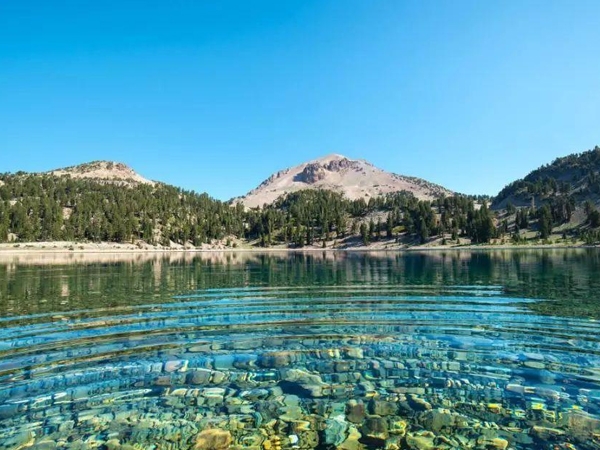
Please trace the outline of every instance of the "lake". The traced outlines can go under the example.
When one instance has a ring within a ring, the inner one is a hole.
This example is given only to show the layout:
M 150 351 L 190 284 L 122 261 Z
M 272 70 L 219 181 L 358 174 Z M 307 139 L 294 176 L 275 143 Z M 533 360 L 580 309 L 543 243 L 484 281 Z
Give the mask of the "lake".
M 197 442 L 202 449 L 240 448 L 260 450 L 301 449 L 600 449 L 600 251 L 592 249 L 564 250 L 524 250 L 363 253 L 357 252 L 164 254 L 42 254 L 2 255 L 0 261 L 0 449 L 192 449 Z

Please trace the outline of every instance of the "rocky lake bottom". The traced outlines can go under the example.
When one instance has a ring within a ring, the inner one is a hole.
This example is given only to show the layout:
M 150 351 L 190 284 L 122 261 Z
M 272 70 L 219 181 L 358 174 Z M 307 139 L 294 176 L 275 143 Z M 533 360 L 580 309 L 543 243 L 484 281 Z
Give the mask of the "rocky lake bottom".
M 600 260 L 596 252 L 561 251 L 411 254 L 238 255 L 59 265 L 0 263 L 0 449 L 243 449 L 264 450 L 297 449 L 600 449 L 600 311 L 597 276 Z

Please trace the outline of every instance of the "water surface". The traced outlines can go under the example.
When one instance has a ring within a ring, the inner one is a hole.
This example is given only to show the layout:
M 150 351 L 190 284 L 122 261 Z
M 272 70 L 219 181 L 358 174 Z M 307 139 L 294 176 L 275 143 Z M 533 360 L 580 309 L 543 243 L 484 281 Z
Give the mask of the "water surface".
M 200 431 L 212 428 L 229 432 L 233 448 L 276 450 L 280 448 L 358 449 L 363 448 L 600 449 L 600 253 L 594 250 L 472 252 L 259 254 L 249 253 L 144 255 L 101 255 L 97 260 L 83 255 L 5 257 L 0 263 L 0 448 L 129 448 L 191 449 Z

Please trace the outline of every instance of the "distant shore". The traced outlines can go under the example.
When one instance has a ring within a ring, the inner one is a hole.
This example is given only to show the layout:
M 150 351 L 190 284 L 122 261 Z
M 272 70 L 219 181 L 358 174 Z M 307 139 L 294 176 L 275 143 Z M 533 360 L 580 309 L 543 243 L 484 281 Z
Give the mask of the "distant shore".
M 179 253 L 226 252 L 304 252 L 327 251 L 355 252 L 372 251 L 435 251 L 458 250 L 497 250 L 520 249 L 550 249 L 573 248 L 598 248 L 598 246 L 589 246 L 582 243 L 560 243 L 542 244 L 538 243 L 524 244 L 472 244 L 452 245 L 430 244 L 409 246 L 393 242 L 378 242 L 368 245 L 340 246 L 307 246 L 295 248 L 282 246 L 260 247 L 247 245 L 241 246 L 227 246 L 220 244 L 206 244 L 200 247 L 178 245 L 169 247 L 106 242 L 91 243 L 62 241 L 54 242 L 0 243 L 0 255 L 32 253 Z

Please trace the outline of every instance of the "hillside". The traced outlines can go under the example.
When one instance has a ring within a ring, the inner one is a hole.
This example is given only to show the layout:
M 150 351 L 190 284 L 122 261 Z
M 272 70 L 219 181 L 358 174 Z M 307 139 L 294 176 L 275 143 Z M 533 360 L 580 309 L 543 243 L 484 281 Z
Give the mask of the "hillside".
M 452 195 L 452 192 L 439 185 L 414 177 L 410 177 L 387 172 L 374 166 L 365 160 L 355 160 L 347 158 L 341 155 L 335 154 L 311 161 L 277 172 L 264 181 L 256 188 L 243 197 L 234 201 L 243 203 L 247 207 L 257 207 L 272 203 L 279 198 L 290 193 L 308 189 L 320 189 L 334 191 L 343 194 L 348 200 L 365 199 L 382 196 L 389 193 L 404 191 L 412 193 L 417 199 L 426 200 L 431 200 L 442 195 Z
M 20 242 L 61 241 L 108 242 L 133 243 L 168 246 L 179 245 L 199 245 L 233 234 L 241 234 L 243 225 L 240 210 L 211 198 L 206 194 L 199 194 L 161 183 L 149 182 L 124 165 L 116 163 L 96 162 L 42 174 L 17 173 L 0 175 L 0 242 L 13 241 Z
M 558 158 L 551 163 L 543 166 L 531 172 L 522 179 L 514 181 L 501 190 L 493 200 L 492 207 L 496 209 L 505 208 L 508 203 L 518 206 L 538 205 L 549 201 L 554 198 L 565 197 L 572 197 L 575 203 L 579 204 L 589 200 L 593 203 L 598 203 L 600 191 L 600 147 L 596 146 L 593 150 Z
M 94 161 L 92 162 L 54 170 L 44 173 L 51 175 L 62 177 L 70 177 L 76 179 L 81 179 L 92 180 L 103 183 L 114 183 L 124 185 L 143 184 L 152 185 L 156 182 L 147 179 L 138 174 L 131 168 L 123 163 L 110 161 Z
M 597 208 L 600 201 L 600 147 L 596 147 L 592 150 L 559 158 L 550 163 L 534 170 L 522 179 L 514 181 L 501 190 L 492 203 L 492 208 L 496 211 L 504 233 L 510 233 L 513 243 L 525 243 L 536 242 L 539 238 L 544 242 L 583 242 L 587 244 L 595 244 L 600 242 L 600 213 Z
M 284 194 L 271 204 L 261 209 L 246 208 L 240 203 L 233 205 L 213 199 L 206 194 L 199 194 L 157 182 L 147 182 L 128 167 L 117 163 L 95 162 L 41 174 L 19 172 L 15 174 L 0 174 L 0 242 L 11 243 L 17 247 L 22 243 L 38 243 L 42 245 L 71 242 L 75 245 L 111 243 L 127 244 L 139 247 L 198 248 L 239 245 L 283 248 L 322 247 L 348 248 L 368 245 L 393 246 L 416 245 L 449 238 L 456 242 L 486 242 L 493 236 L 493 223 L 487 209 L 476 210 L 474 199 L 463 196 L 443 196 L 433 201 L 421 200 L 407 190 L 351 200 L 342 193 L 313 187 Z M 349 159 L 336 157 L 329 159 L 323 170 L 340 173 L 358 167 Z M 304 182 L 322 179 L 317 165 L 306 165 L 301 174 L 307 177 Z M 420 192 L 446 192 L 423 182 Z
M 150 182 L 125 165 L 101 161 L 39 174 L 30 173 L 0 174 L 0 241 L 17 247 L 22 243 L 37 243 L 42 246 L 48 243 L 69 242 L 74 246 L 116 243 L 142 248 L 210 248 L 230 246 L 294 248 L 396 248 L 424 245 L 461 245 L 474 243 L 517 244 L 564 243 L 600 243 L 600 213 L 591 200 L 596 200 L 600 191 L 600 148 L 559 159 L 506 187 L 494 201 L 495 212 L 489 209 L 485 198 L 460 195 L 443 195 L 449 191 L 425 181 L 386 173 L 365 162 L 334 155 L 275 174 L 245 200 L 277 198 L 259 208 L 247 208 L 242 202 L 226 203 L 201 194 L 157 182 Z M 372 184 L 375 179 L 386 183 Z

